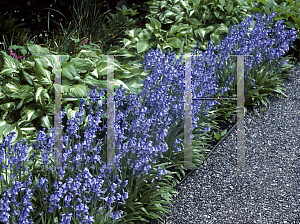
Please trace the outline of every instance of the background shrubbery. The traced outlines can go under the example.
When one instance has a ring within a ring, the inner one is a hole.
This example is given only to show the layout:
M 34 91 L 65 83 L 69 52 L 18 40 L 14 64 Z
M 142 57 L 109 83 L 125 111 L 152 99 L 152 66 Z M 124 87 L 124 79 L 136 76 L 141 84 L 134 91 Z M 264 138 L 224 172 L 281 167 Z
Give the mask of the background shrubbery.
M 52 4 L 55 10 L 45 9 L 49 14 L 49 19 L 44 17 L 43 20 L 47 19 L 47 23 L 43 26 L 45 31 L 54 31 L 58 33 L 49 33 L 48 42 L 40 45 L 49 48 L 52 52 L 63 53 L 76 57 L 81 49 L 93 50 L 96 55 L 103 54 L 125 55 L 127 56 L 115 56 L 115 61 L 120 67 L 115 69 L 114 77 L 127 85 L 131 92 L 137 93 L 142 87 L 142 82 L 150 72 L 144 70 L 141 63 L 145 52 L 158 47 L 168 52 L 176 52 L 179 56 L 182 52 L 188 55 L 199 40 L 200 51 L 204 52 L 209 41 L 218 45 L 226 35 L 229 27 L 236 23 L 240 23 L 247 15 L 260 10 L 268 15 L 276 10 L 275 21 L 282 18 L 287 28 L 299 28 L 299 8 L 294 1 L 257 1 L 253 2 L 249 1 L 204 1 L 199 0 L 195 1 L 150 1 L 137 5 L 131 5 L 134 10 L 128 9 L 124 6 L 117 14 L 110 14 L 105 12 L 105 3 L 97 2 L 96 11 L 90 1 L 82 2 L 74 1 L 75 6 L 68 12 L 71 2 Z M 14 27 L 11 21 L 6 18 L 1 23 L 4 41 L 2 49 L 10 56 L 10 48 L 18 56 L 25 56 L 30 57 L 30 49 L 22 43 L 38 43 L 24 36 L 21 32 L 24 27 Z M 228 114 L 232 106 L 228 105 L 224 106 L 218 113 L 217 120 L 228 119 L 232 114 Z M 40 120 L 43 115 L 41 114 L 33 119 L 40 130 L 44 127 L 49 131 L 48 127 Z M 285 55 L 298 56 L 299 49 L 291 48 Z M 14 125 L 19 121 L 20 116 L 18 111 L 15 120 L 5 120 L 7 124 Z M 79 107 L 79 100 L 71 103 L 71 111 Z M 299 46 L 299 37 L 293 42 L 292 47 Z M 53 88 L 48 90 L 49 96 L 54 96 Z M 105 73 L 98 78 L 105 79 Z M 142 10 L 144 10 L 143 14 L 136 14 Z M 35 27 L 37 23 L 33 23 L 31 27 Z M 93 77 L 88 71 L 87 76 Z M 64 24 L 71 24 L 67 28 Z M 17 42 L 22 38 L 24 42 Z M 32 7 L 39 1 L 36 0 Z M 56 15 L 52 20 L 51 15 Z M 2 116 L 6 112 L 2 110 Z M 64 18 L 64 23 L 60 20 Z M 99 16 L 100 20 L 95 19 Z M 147 9 L 147 15 L 144 14 Z M 2 25 L 6 23 L 11 25 Z M 62 8 L 59 4 L 64 5 Z

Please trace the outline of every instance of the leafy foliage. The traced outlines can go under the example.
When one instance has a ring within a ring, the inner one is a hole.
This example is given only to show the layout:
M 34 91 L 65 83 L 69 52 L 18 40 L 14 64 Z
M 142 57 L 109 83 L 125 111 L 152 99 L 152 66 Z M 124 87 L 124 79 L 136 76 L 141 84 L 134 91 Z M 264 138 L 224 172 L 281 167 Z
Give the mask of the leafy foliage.
M 152 49 L 162 49 L 169 53 L 172 52 L 190 54 L 199 40 L 199 51 L 207 51 L 209 42 L 218 45 L 222 43 L 228 35 L 231 26 L 239 23 L 253 12 L 261 11 L 269 15 L 276 11 L 275 21 L 282 19 L 287 28 L 294 28 L 299 29 L 299 12 L 298 1 L 247 1 L 231 1 L 227 0 L 211 1 L 175 1 L 162 1 L 146 2 L 149 7 L 148 13 L 145 17 L 148 23 L 142 23 L 142 18 L 131 19 L 138 15 L 136 11 L 125 6 L 116 14 L 107 14 L 101 18 L 100 10 L 96 4 L 89 7 L 83 3 L 73 8 L 73 23 L 65 30 L 62 26 L 62 31 L 57 39 L 44 44 L 47 48 L 39 46 L 29 42 L 24 46 L 11 45 L 1 52 L 0 63 L 0 79 L 1 85 L 0 94 L 1 102 L 0 109 L 1 139 L 14 130 L 17 134 L 11 143 L 26 138 L 29 143 L 35 142 L 36 132 L 44 127 L 50 130 L 53 126 L 54 96 L 55 82 L 53 85 L 55 58 L 44 54 L 70 54 L 62 58 L 62 97 L 80 97 L 87 96 L 87 92 L 96 84 L 100 89 L 106 87 L 106 81 L 107 69 L 114 67 L 115 71 L 116 86 L 122 85 L 127 89 L 126 96 L 130 93 L 139 93 L 142 89 L 142 82 L 150 75 L 150 71 L 142 67 L 143 54 Z M 175 167 L 182 167 L 184 163 L 183 151 L 175 152 L 174 147 L 177 138 L 183 138 L 183 122 L 171 125 L 166 139 L 169 149 L 162 158 L 157 158 L 157 164 L 169 171 L 162 177 L 162 181 L 151 182 L 158 172 L 151 170 L 145 180 L 139 183 L 132 183 L 140 186 L 130 196 L 124 209 L 125 213 L 122 220 L 127 223 L 147 222 L 146 218 L 160 219 L 156 212 L 166 213 L 168 211 L 160 204 L 167 204 L 170 193 L 174 193 L 171 189 L 185 174 L 184 170 L 176 170 Z M 267 97 L 272 91 L 283 95 L 283 78 L 287 77 L 292 65 L 284 62 L 292 58 L 285 55 L 274 63 L 264 62 L 249 69 L 245 81 L 245 106 L 267 105 L 268 101 Z M 193 163 L 199 165 L 210 150 L 207 148 L 211 139 L 218 139 L 226 134 L 226 129 L 221 131 L 217 124 L 218 120 L 229 120 L 236 112 L 236 101 L 222 101 L 212 107 L 205 120 L 199 120 L 196 128 L 193 132 Z M 223 86 L 226 82 L 226 75 L 236 73 L 236 59 L 232 58 L 222 64 L 226 66 L 215 70 L 215 74 L 218 79 L 218 85 Z M 68 119 L 74 117 L 79 108 L 79 100 L 71 102 L 65 100 L 62 105 L 66 110 Z M 9 49 L 20 50 L 22 54 L 27 56 L 21 62 L 7 54 Z M 39 178 L 47 174 L 42 174 L 32 162 L 24 162 L 31 172 L 36 170 L 35 176 Z M 236 85 L 232 84 L 224 97 L 236 97 Z M 108 223 L 110 212 L 100 216 L 96 218 Z M 87 125 L 87 117 L 83 116 L 84 124 L 79 130 L 84 130 Z M 108 54 L 115 54 L 115 62 L 104 56 Z M 255 25 L 251 24 L 250 30 L 245 37 L 250 37 Z M 278 40 L 279 34 L 271 33 L 269 37 Z M 206 127 L 211 127 L 205 134 L 199 133 Z M 99 23 L 101 19 L 108 21 L 107 25 Z M 127 104 L 119 108 L 126 112 Z M 244 46 L 241 42 L 233 50 Z M 107 66 L 107 61 L 112 62 L 111 66 Z M 269 24 L 267 28 L 271 28 L 275 24 Z M 295 47 L 295 53 L 299 53 L 299 49 Z M 88 38 L 88 44 L 82 44 Z M 126 55 L 117 58 L 118 54 Z M 138 7 L 133 3 L 133 9 Z M 255 85 L 250 81 L 255 80 Z M 33 149 L 29 150 L 30 156 Z M 235 77 L 233 83 L 237 81 Z M 41 159 L 37 160 L 42 163 Z
M 34 139 L 34 133 L 44 127 L 48 130 L 53 127 L 54 110 L 53 105 L 55 98 L 53 89 L 58 88 L 57 84 L 53 83 L 55 67 L 55 58 L 52 56 L 44 56 L 51 53 L 47 48 L 43 48 L 38 45 L 33 45 L 27 44 L 31 56 L 21 62 L 1 51 L 0 66 L 1 74 L 1 121 L 3 125 L 1 127 L 2 132 L 1 139 L 8 133 L 13 130 L 17 130 L 17 134 L 12 142 L 15 143 L 24 137 L 29 141 Z M 117 70 L 121 69 L 126 77 L 126 71 L 121 68 L 117 61 L 113 62 L 105 56 L 97 56 L 94 52 L 86 50 L 82 50 L 79 54 L 72 57 L 68 56 L 62 57 L 62 69 L 61 73 L 62 77 L 62 97 L 88 97 L 87 92 L 96 84 L 101 88 L 107 87 L 106 73 L 107 65 L 107 60 L 111 61 L 113 66 L 117 66 Z M 125 83 L 120 80 L 116 80 L 115 85 L 118 86 L 121 84 L 127 89 L 135 92 L 134 87 L 128 87 Z M 70 110 L 68 110 L 68 118 L 72 117 L 72 108 L 75 112 L 74 104 Z M 67 101 L 62 101 L 62 106 L 68 106 Z
M 249 9 L 253 12 L 257 12 L 261 11 L 265 13 L 268 16 L 276 11 L 277 13 L 274 19 L 275 21 L 280 20 L 284 20 L 284 25 L 286 25 L 286 28 L 289 29 L 294 28 L 298 31 L 298 35 L 297 39 L 292 45 L 293 51 L 292 49 L 283 56 L 285 56 L 289 55 L 294 58 L 300 59 L 300 53 L 299 55 L 300 47 L 300 16 L 300 3 L 299 1 L 287 0 L 288 1 L 280 0 L 257 0 L 251 1 L 253 0 L 248 0 L 248 4 L 251 5 L 251 9 Z

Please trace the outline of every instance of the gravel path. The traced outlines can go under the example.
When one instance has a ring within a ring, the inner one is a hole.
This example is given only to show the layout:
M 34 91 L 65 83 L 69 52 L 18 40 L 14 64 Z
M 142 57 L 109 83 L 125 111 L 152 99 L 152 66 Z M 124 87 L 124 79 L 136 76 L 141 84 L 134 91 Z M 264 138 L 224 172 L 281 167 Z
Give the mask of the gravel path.
M 233 130 L 228 136 L 216 149 L 214 153 L 207 159 L 202 168 L 192 173 L 178 188 L 179 195 L 174 194 L 172 204 L 168 206 L 172 210 L 163 223 L 173 224 L 196 223 L 273 223 L 300 223 L 300 106 L 300 68 L 299 63 L 291 72 L 295 77 L 287 78 L 284 83 L 286 88 L 284 92 L 289 98 L 268 96 L 270 102 L 264 111 L 255 116 L 253 111 L 249 111 L 245 116 L 245 126 L 249 129 L 245 131 L 245 150 L 246 172 L 236 170 L 236 143 L 237 130 Z M 247 124 L 250 118 L 252 123 Z M 262 104 L 259 108 L 265 108 Z

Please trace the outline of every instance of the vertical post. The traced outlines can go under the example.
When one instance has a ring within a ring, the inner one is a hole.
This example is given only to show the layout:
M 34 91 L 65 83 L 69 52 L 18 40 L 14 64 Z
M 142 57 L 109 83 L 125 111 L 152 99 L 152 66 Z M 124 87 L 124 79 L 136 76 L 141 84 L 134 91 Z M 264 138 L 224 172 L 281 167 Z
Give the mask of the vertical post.
M 185 58 L 186 69 L 185 74 L 185 96 L 184 94 L 185 102 L 184 106 L 185 110 L 184 131 L 184 165 L 185 169 L 193 169 L 191 165 L 192 165 L 192 145 L 191 138 L 192 130 L 191 132 L 192 127 L 191 116 L 191 99 L 209 99 L 207 100 L 215 99 L 219 98 L 192 98 L 191 83 L 191 60 L 190 56 L 189 59 Z M 224 99 L 237 99 L 237 107 L 239 111 L 238 116 L 237 122 L 242 119 L 244 119 L 244 105 L 245 101 L 244 78 L 244 56 L 253 56 L 251 55 L 229 55 L 232 56 L 237 56 L 237 98 L 221 98 Z M 241 170 L 245 170 L 245 155 L 244 140 L 245 136 L 244 129 L 244 123 L 240 122 L 238 125 L 237 136 L 238 140 L 237 143 L 237 167 Z M 181 169 L 183 168 L 177 167 L 174 169 Z M 189 56 L 188 54 L 184 56 Z
M 184 109 L 185 109 L 184 132 L 184 156 L 185 160 L 184 161 L 184 165 L 186 169 L 192 169 L 192 141 L 191 137 L 192 131 L 191 132 L 192 125 L 192 121 L 191 114 L 192 116 L 191 107 L 192 94 L 191 89 L 191 59 L 189 58 L 190 59 L 185 58 L 186 67 L 185 74 L 185 92 L 184 96 L 185 100 Z
M 244 120 L 244 108 L 245 100 L 244 79 L 244 57 L 247 56 L 253 56 L 251 55 L 229 55 L 232 56 L 237 56 L 237 110 L 239 110 L 237 116 L 237 122 L 240 120 Z M 243 121 L 238 124 L 237 129 L 237 169 L 243 171 L 245 171 L 245 140 L 244 125 L 244 121 Z
M 62 144 L 61 139 L 62 133 L 61 124 L 62 126 L 61 106 L 61 59 L 61 55 L 54 55 L 55 57 L 54 72 L 55 70 L 55 84 L 57 84 L 55 90 L 55 114 L 54 118 L 55 132 L 54 153 L 54 169 L 60 168 L 61 169 L 62 168 L 61 159 Z
M 110 68 L 114 65 L 111 61 L 107 60 L 107 99 L 108 99 L 107 103 L 108 107 L 107 114 L 108 119 L 107 132 L 107 163 L 110 168 L 108 169 L 115 168 L 115 163 L 114 159 L 115 151 L 115 131 L 114 127 L 115 117 L 114 93 L 114 68 Z M 113 62 L 114 60 L 114 55 L 109 55 Z

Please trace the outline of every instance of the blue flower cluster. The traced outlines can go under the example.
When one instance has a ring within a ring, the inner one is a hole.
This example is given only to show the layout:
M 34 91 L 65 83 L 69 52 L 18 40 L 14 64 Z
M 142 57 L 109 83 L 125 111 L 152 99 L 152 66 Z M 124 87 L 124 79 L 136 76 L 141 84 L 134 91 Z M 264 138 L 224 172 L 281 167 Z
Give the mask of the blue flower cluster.
M 271 64 L 276 63 L 281 56 L 285 54 L 285 51 L 288 51 L 292 43 L 297 37 L 296 32 L 294 28 L 286 31 L 283 29 L 287 26 L 283 25 L 282 26 L 283 20 L 277 20 L 277 21 L 273 28 L 266 29 L 266 27 L 273 24 L 273 18 L 278 12 L 271 13 L 266 19 L 266 14 L 262 15 L 261 12 L 247 19 L 239 24 L 236 31 L 236 24 L 229 28 L 229 32 L 220 45 L 215 48 L 218 55 L 221 55 L 221 58 L 218 62 L 219 66 L 217 72 L 220 72 L 221 67 L 225 68 L 229 55 L 254 55 L 251 57 L 245 57 L 245 63 L 246 65 L 245 70 L 248 75 L 249 70 L 256 71 L 257 66 L 267 63 Z M 254 18 L 256 18 L 252 31 L 249 36 L 247 34 L 250 27 L 253 22 Z M 278 63 L 277 68 L 287 62 L 285 60 L 280 66 Z M 274 64 L 272 67 L 275 68 Z M 219 78 L 218 73 L 217 76 Z
M 103 112 L 101 104 L 94 108 L 97 99 L 94 99 L 94 104 L 89 106 L 90 114 L 86 117 L 89 123 L 84 134 L 84 139 L 75 144 L 74 137 L 79 141 L 81 137 L 77 133 L 82 122 L 82 116 L 85 112 L 83 107 L 89 104 L 82 99 L 78 114 L 68 122 L 68 136 L 64 135 L 62 139 L 64 151 L 62 155 L 63 168 L 58 171 L 58 179 L 54 184 L 42 176 L 37 184 L 31 182 L 32 173 L 28 177 L 28 181 L 23 184 L 17 180 L 12 181 L 13 187 L 9 190 L 5 189 L 0 200 L 1 208 L 0 221 L 7 223 L 16 222 L 17 216 L 19 223 L 33 223 L 28 217 L 33 208 L 30 199 L 33 191 L 39 189 L 40 195 L 48 194 L 43 198 L 50 206 L 44 209 L 54 213 L 54 207 L 60 210 L 61 218 L 60 223 L 66 224 L 75 219 L 80 220 L 80 223 L 90 223 L 95 222 L 96 216 L 106 211 L 114 221 L 120 218 L 123 211 L 112 212 L 115 205 L 125 203 L 131 188 L 124 188 L 135 178 L 147 175 L 158 156 L 163 157 L 162 153 L 168 151 L 168 146 L 164 140 L 172 123 L 177 123 L 183 119 L 184 113 L 184 92 L 185 64 L 181 65 L 182 57 L 175 62 L 175 54 L 162 55 L 160 50 L 152 50 L 145 55 L 145 69 L 153 69 L 152 73 L 143 81 L 144 89 L 136 95 L 131 93 L 124 101 L 128 105 L 125 114 L 118 110 L 118 106 L 123 106 L 123 102 L 125 89 L 118 88 L 114 96 L 115 108 L 115 145 L 117 150 L 114 160 L 119 174 L 107 167 L 100 155 L 104 149 L 101 148 L 102 141 L 98 139 L 95 147 L 95 134 L 97 130 L 104 131 L 105 126 L 101 129 L 99 125 Z M 225 66 L 229 55 L 238 54 L 249 54 L 253 52 L 255 56 L 248 60 L 247 69 L 269 60 L 270 63 L 278 58 L 288 49 L 290 44 L 296 37 L 291 35 L 295 34 L 292 30 L 285 32 L 281 25 L 282 21 L 278 21 L 273 29 L 265 30 L 264 25 L 270 22 L 275 14 L 271 14 L 263 23 L 260 15 L 256 15 L 257 21 L 248 39 L 247 32 L 253 20 L 253 16 L 240 24 L 237 31 L 233 31 L 235 25 L 231 28 L 229 34 L 216 49 L 210 43 L 206 52 L 196 59 L 192 55 L 191 66 L 192 94 L 196 97 L 211 97 L 220 91 L 221 95 L 228 90 L 234 79 L 234 74 L 227 75 L 225 87 L 220 88 L 216 79 L 220 79 L 221 65 Z M 47 139 L 44 129 L 37 134 L 35 149 L 39 148 L 42 154 L 43 166 L 50 165 L 49 156 L 53 149 L 54 141 L 54 129 Z M 21 163 L 28 170 L 24 165 L 28 150 L 26 140 L 22 146 L 20 142 L 14 145 L 14 151 L 17 157 L 11 156 L 8 161 L 12 170 L 12 164 L 17 164 L 17 169 L 15 174 L 6 179 L 13 180 L 19 171 Z M 208 101 L 207 106 L 202 100 L 192 100 L 192 129 L 196 128 L 199 118 L 195 115 L 202 114 L 218 103 L 214 100 Z M 5 138 L 0 146 L 0 162 L 2 166 L 0 180 L 3 180 L 2 170 L 7 169 L 9 165 L 3 165 L 7 158 L 5 147 L 11 151 L 10 142 L 13 137 L 14 131 Z M 96 86 L 89 94 L 91 98 L 101 98 L 104 94 L 105 89 L 96 94 Z M 20 191 L 26 191 L 21 203 L 16 201 L 16 197 Z M 159 167 L 157 170 L 159 179 L 168 171 Z M 178 145 L 182 140 L 177 138 L 174 144 L 178 151 L 182 150 Z M 124 122 L 120 127 L 119 123 L 129 116 L 132 123 Z M 132 173 L 123 174 L 122 168 L 132 169 Z M 205 127 L 203 131 L 209 131 L 209 127 Z M 130 152 L 135 157 L 127 157 Z M 205 104 L 204 110 L 198 109 Z M 123 133 L 128 130 L 128 137 Z M 66 169 L 73 170 L 67 174 Z M 270 32 L 270 39 L 266 36 Z M 237 46 L 241 48 L 233 50 Z M 63 116 L 67 115 L 63 110 Z M 54 186 L 54 190 L 48 186 Z M 71 163 L 71 167 L 67 165 Z

